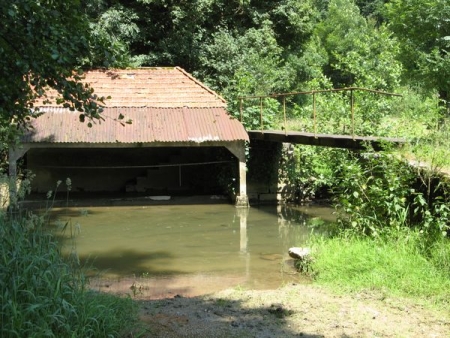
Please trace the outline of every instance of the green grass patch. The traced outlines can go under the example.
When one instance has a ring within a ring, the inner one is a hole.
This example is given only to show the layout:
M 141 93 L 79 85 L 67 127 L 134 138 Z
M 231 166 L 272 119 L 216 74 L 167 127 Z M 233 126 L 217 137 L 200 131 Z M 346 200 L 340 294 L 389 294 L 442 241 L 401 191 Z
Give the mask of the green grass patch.
M 450 244 L 447 239 L 429 250 L 429 254 L 423 254 L 423 250 L 420 246 L 420 235 L 412 231 L 406 231 L 399 236 L 377 239 L 366 237 L 348 237 L 322 238 L 316 237 L 311 241 L 314 249 L 314 260 L 312 264 L 312 270 L 316 281 L 343 292 L 358 292 L 366 290 L 372 290 L 379 291 L 388 295 L 404 296 L 422 299 L 434 304 L 448 304 L 450 297 L 450 274 L 448 263 L 450 259 Z
M 132 299 L 90 291 L 82 270 L 61 258 L 59 247 L 54 238 L 42 229 L 42 220 L 38 217 L 10 217 L 0 214 L 0 303 L 1 337 L 120 337 L 136 320 L 137 309 Z

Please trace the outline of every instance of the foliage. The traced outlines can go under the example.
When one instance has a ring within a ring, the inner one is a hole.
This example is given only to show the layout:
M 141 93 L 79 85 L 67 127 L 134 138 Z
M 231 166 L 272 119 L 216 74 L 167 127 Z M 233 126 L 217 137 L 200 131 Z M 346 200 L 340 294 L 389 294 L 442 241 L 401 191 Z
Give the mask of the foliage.
M 334 185 L 335 181 L 335 176 L 333 168 L 336 166 L 343 153 L 342 151 L 330 148 L 318 148 L 310 146 L 296 145 L 294 148 L 294 165 L 286 166 L 288 170 L 287 176 L 290 184 L 296 187 L 298 200 L 308 200 L 327 196 L 329 192 L 330 187 Z
M 404 229 L 376 239 L 347 235 L 333 238 L 315 237 L 311 243 L 314 253 L 314 259 L 311 266 L 316 281 L 330 286 L 340 292 L 370 292 L 384 298 L 393 295 L 417 298 L 429 304 L 435 304 L 444 307 L 448 306 L 450 277 L 448 264 L 450 257 L 450 247 L 448 240 L 440 245 L 436 253 L 440 259 L 445 258 L 447 264 L 446 269 L 434 264 L 438 261 L 430 258 L 422 252 L 421 234 L 416 231 Z
M 434 182 L 429 181 L 416 185 L 416 176 L 412 168 L 404 159 L 398 158 L 392 154 L 380 153 L 368 153 L 361 158 L 351 157 L 340 168 L 339 180 L 335 190 L 335 202 L 339 212 L 339 227 L 338 232 L 343 229 L 349 229 L 357 235 L 367 235 L 377 237 L 387 229 L 399 230 L 405 227 L 415 228 L 424 234 L 424 242 L 432 242 L 448 234 L 450 220 L 450 209 L 448 205 L 448 187 L 433 186 Z
M 429 257 L 430 261 L 441 271 L 450 276 L 450 247 L 449 242 L 447 238 L 441 238 L 441 240 L 436 241 L 430 245 L 428 249 Z
M 140 32 L 139 37 L 131 41 L 131 50 L 133 55 L 143 55 L 146 59 L 146 65 L 178 65 L 192 72 L 202 68 L 199 56 L 205 46 L 211 45 L 214 35 L 222 31 L 229 31 L 234 36 L 243 36 L 250 29 L 259 29 L 268 22 L 273 22 L 272 26 L 280 47 L 297 50 L 300 45 L 310 34 L 316 14 L 311 0 L 300 2 L 293 0 L 261 1 L 256 2 L 236 1 L 223 1 L 199 0 L 187 2 L 176 2 L 169 0 L 140 0 L 135 2 L 123 1 L 116 1 L 108 8 L 120 6 L 138 16 L 138 20 L 133 20 Z M 101 8 L 100 1 L 96 1 L 97 5 L 92 8 Z M 122 21 L 126 23 L 123 16 Z
M 29 119 L 39 115 L 34 110 L 33 102 L 38 98 L 45 97 L 45 88 L 50 87 L 55 89 L 62 95 L 57 101 L 74 110 L 80 110 L 82 118 L 87 117 L 99 118 L 100 109 L 98 104 L 103 99 L 97 97 L 87 85 L 82 85 L 79 81 L 82 75 L 81 67 L 85 65 L 110 66 L 114 60 L 114 50 L 101 38 L 92 35 L 87 17 L 83 14 L 80 0 L 60 1 L 13 0 L 0 2 L 0 19 L 2 23 L 0 30 L 0 146 L 14 142 L 20 126 L 24 126 Z
M 131 10 L 119 4 L 115 4 L 109 8 L 100 2 L 92 1 L 85 1 L 84 7 L 86 13 L 90 20 L 90 27 L 93 37 L 99 41 L 102 41 L 102 49 L 106 43 L 109 49 L 108 50 L 112 57 L 110 66 L 121 67 L 133 66 L 135 67 L 140 66 L 142 57 L 138 56 L 131 57 L 129 50 L 132 43 L 139 39 L 140 30 L 136 22 L 138 19 L 138 15 Z M 87 64 L 91 66 L 98 66 L 95 59 Z
M 134 321 L 135 309 L 131 299 L 97 293 L 87 289 L 87 281 L 79 268 L 61 258 L 58 245 L 53 237 L 42 228 L 42 219 L 34 215 L 23 217 L 6 217 L 3 213 L 0 217 L 0 257 L 2 262 L 0 266 L 0 296 L 2 325 L 1 326 L 1 337 L 108 337 L 119 336 Z
M 391 38 L 389 31 L 384 26 L 376 27 L 372 22 L 361 15 L 357 6 L 350 0 L 330 0 L 325 18 L 316 26 L 315 34 L 320 38 L 322 48 L 326 50 L 328 61 L 324 68 L 324 73 L 330 77 L 335 87 L 343 87 L 355 85 L 361 87 L 384 89 L 396 88 L 399 78 L 402 67 L 396 59 L 399 47 L 395 40 Z
M 0 172 L 0 214 L 2 209 L 6 209 L 11 202 L 14 206 L 18 200 L 22 200 L 31 193 L 31 183 L 35 176 L 32 172 L 28 170 L 24 170 L 19 177 L 20 185 L 17 180 L 15 183 L 11 178 L 5 175 Z M 16 195 L 14 200 L 9 196 L 10 186 L 16 183 Z
M 244 101 L 243 103 L 242 110 L 236 111 L 231 110 L 231 113 L 237 117 L 242 114 L 242 118 L 241 121 L 247 130 L 254 130 L 273 129 L 278 115 L 279 115 L 280 107 L 279 103 L 274 99 L 268 98 L 260 100 L 253 100 L 254 104 L 250 101 Z
M 385 228 L 398 229 L 407 223 L 408 213 L 408 198 L 413 180 L 411 170 L 402 162 L 391 155 L 367 153 L 362 159 L 352 156 L 340 167 L 339 181 L 334 189 L 337 207 L 340 213 L 339 222 L 340 226 L 351 229 L 358 234 L 377 236 Z
M 272 22 L 263 21 L 260 28 L 251 28 L 241 35 L 236 32 L 222 30 L 213 35 L 213 42 L 204 47 L 199 57 L 203 70 L 197 73 L 201 76 L 214 88 L 224 91 L 225 96 L 229 97 L 231 102 L 235 101 L 236 96 L 257 94 L 265 95 L 275 91 L 286 90 L 291 82 L 294 75 L 288 65 L 283 64 L 282 53 L 282 48 L 278 45 Z
M 450 84 L 448 80 L 450 76 L 450 26 L 449 22 L 450 12 L 450 7 L 447 0 L 433 0 L 425 2 L 418 0 L 393 0 L 386 4 L 385 15 L 389 21 L 389 29 L 394 32 L 400 43 L 401 51 L 400 58 L 406 70 L 403 74 L 408 81 L 414 81 L 427 90 L 437 90 L 443 100 L 449 100 L 450 92 Z

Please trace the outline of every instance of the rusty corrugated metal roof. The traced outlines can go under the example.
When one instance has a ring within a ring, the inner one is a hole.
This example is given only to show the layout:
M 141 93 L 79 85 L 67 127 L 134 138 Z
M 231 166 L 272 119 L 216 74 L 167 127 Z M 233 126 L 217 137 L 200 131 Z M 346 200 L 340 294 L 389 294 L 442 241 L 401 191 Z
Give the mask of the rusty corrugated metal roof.
M 201 108 L 193 107 L 162 108 L 154 107 L 122 107 L 106 108 L 102 114 L 104 120 L 95 122 L 93 127 L 89 128 L 86 123 L 79 123 L 79 113 L 58 107 L 46 107 L 41 109 L 44 114 L 30 122 L 33 128 L 23 136 L 23 142 L 29 143 L 129 143 L 180 142 L 190 142 L 194 143 L 244 140 L 249 141 L 248 135 L 240 122 L 229 115 L 223 107 L 205 107 Z M 121 125 L 117 120 L 120 113 L 125 117 L 123 121 L 132 120 L 132 124 Z
M 192 107 L 226 107 L 226 102 L 222 97 L 194 78 L 184 70 L 178 67 L 155 67 L 153 68 L 121 69 L 93 70 L 87 71 L 84 75 L 83 83 L 89 83 L 94 90 L 94 93 L 100 97 L 112 97 L 104 101 L 106 107 L 181 107 L 185 106 Z M 50 90 L 46 93 L 52 104 L 45 104 L 43 99 L 35 102 L 35 106 L 62 106 L 55 103 L 58 93 L 54 90 Z
M 46 94 L 54 102 L 43 106 L 43 101 L 35 102 L 43 114 L 31 122 L 33 129 L 24 135 L 23 142 L 30 143 L 141 143 L 164 142 L 195 142 L 248 140 L 248 135 L 240 122 L 230 117 L 226 110 L 226 101 L 216 93 L 178 67 L 166 68 L 158 67 L 120 70 L 94 70 L 86 72 L 83 82 L 90 83 L 96 95 L 106 97 L 110 96 L 102 113 L 103 121 L 92 121 L 96 124 L 90 129 L 86 123 L 79 123 L 79 112 L 72 112 L 54 103 L 57 94 L 54 90 Z M 116 120 L 120 114 L 125 115 L 124 122 L 130 118 L 133 122 L 124 126 Z

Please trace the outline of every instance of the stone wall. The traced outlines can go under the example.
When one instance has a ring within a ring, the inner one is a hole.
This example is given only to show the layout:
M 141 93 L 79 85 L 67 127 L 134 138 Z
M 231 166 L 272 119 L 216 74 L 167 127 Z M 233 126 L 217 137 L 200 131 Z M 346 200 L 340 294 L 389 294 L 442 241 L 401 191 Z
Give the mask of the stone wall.
M 295 164 L 294 159 L 292 145 L 288 143 L 281 143 L 265 141 L 252 140 L 250 148 L 248 164 L 247 185 L 247 193 L 251 203 L 283 203 L 295 200 L 296 188 L 289 179 L 288 171 L 290 166 Z

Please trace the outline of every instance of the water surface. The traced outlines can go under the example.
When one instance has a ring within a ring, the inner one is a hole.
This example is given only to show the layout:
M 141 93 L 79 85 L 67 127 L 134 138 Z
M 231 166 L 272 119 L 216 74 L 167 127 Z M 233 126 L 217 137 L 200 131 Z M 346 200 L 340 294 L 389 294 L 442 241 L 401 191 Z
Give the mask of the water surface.
M 175 293 L 192 295 L 216 291 L 230 286 L 255 289 L 274 288 L 290 282 L 305 282 L 292 268 L 292 261 L 288 255 L 288 249 L 293 246 L 302 246 L 312 230 L 311 225 L 321 224 L 332 219 L 332 210 L 328 208 L 312 207 L 261 206 L 248 209 L 238 209 L 228 204 L 205 204 L 201 205 L 161 205 L 97 207 L 56 209 L 53 213 L 52 227 L 64 244 L 64 254 L 76 253 L 81 261 L 101 273 L 101 278 L 94 280 L 97 287 L 122 291 L 126 290 L 141 294 L 166 295 Z M 69 222 L 63 233 L 57 229 Z

